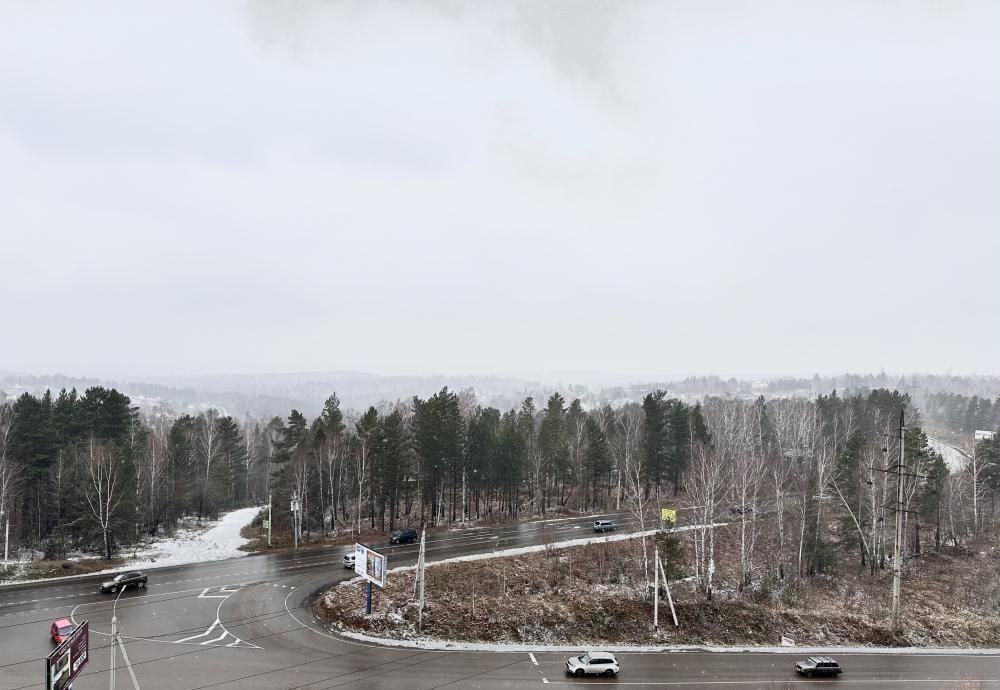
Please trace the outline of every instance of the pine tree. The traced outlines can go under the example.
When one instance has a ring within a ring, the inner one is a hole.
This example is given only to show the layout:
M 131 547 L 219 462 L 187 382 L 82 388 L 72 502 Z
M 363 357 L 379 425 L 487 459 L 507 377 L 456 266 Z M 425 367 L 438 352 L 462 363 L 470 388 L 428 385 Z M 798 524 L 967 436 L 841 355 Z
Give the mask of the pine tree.
M 547 488 L 543 493 L 543 513 L 550 504 L 552 492 L 556 492 L 560 505 L 564 496 L 569 462 L 569 450 L 566 437 L 566 411 L 564 398 L 558 393 L 554 393 L 549 399 L 544 411 L 538 437 L 539 447 L 542 459 L 544 476 L 543 485 Z
M 645 466 L 648 479 L 655 487 L 658 495 L 667 461 L 668 437 L 667 404 L 665 400 L 666 392 L 662 390 L 658 390 L 643 397 L 642 407 L 644 414 L 644 418 L 642 443 L 645 456 Z

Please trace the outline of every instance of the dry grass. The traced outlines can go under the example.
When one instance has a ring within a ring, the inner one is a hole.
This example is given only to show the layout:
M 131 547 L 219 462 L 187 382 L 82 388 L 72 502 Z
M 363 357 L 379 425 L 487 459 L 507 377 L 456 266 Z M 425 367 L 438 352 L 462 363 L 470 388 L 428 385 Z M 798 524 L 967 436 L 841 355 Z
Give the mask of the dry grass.
M 77 560 L 41 560 L 32 562 L 25 573 L 25 579 L 38 579 L 59 577 L 75 575 L 85 575 L 120 566 L 124 562 L 120 559 L 107 560 L 98 558 L 90 558 Z
M 1000 647 L 1000 551 L 994 546 L 978 552 L 953 548 L 927 554 L 910 562 L 904 586 L 905 634 L 896 638 L 888 628 L 891 573 L 874 577 L 852 572 L 781 581 L 759 579 L 752 592 L 737 592 L 738 559 L 732 558 L 733 536 L 720 531 L 716 594 L 710 603 L 692 582 L 672 587 L 680 628 L 673 627 L 668 608 L 661 599 L 661 630 L 652 630 L 652 599 L 645 597 L 641 554 L 636 541 L 612 542 L 538 554 L 428 567 L 423 635 L 416 630 L 416 609 L 412 602 L 413 572 L 391 575 L 386 589 L 378 594 L 375 616 L 363 615 L 363 589 L 357 584 L 334 588 L 316 600 L 321 616 L 349 629 L 402 638 L 427 637 L 464 641 L 533 643 L 777 645 L 782 635 L 793 637 L 798 645 L 956 646 Z

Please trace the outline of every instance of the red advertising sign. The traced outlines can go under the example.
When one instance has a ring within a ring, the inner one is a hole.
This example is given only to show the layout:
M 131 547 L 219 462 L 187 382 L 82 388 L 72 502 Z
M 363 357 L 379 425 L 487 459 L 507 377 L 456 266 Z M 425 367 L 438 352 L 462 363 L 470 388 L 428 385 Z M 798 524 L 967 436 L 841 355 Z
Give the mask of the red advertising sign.
M 45 684 L 46 690 L 65 690 L 82 671 L 89 659 L 89 622 L 84 620 L 73 633 L 46 658 L 46 677 Z

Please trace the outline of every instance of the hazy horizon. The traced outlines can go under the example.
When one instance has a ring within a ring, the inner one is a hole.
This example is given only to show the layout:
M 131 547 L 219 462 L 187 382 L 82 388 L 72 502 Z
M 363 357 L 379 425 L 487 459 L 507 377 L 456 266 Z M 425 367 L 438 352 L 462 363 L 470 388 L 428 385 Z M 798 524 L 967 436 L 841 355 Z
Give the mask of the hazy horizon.
M 1000 6 L 983 0 L 956 4 L 893 5 L 773 2 L 740 7 L 637 0 L 616 3 L 525 0 L 486 4 L 453 0 L 279 4 L 229 0 L 216 3 L 7 3 L 0 11 L 0 184 L 8 193 L 1 209 L 3 304 L 0 370 L 118 378 L 207 375 L 196 372 L 366 371 L 400 376 L 478 372 L 575 372 L 642 378 L 699 372 L 759 378 L 770 372 L 923 371 L 995 372 L 1000 331 L 1000 231 L 1000 94 L 994 44 Z

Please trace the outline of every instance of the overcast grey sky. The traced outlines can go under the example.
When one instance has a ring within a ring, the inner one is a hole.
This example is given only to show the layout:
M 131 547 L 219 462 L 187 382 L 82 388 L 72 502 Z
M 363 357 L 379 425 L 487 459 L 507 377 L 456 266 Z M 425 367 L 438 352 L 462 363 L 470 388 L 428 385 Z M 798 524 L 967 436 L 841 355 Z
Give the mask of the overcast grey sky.
M 765 374 L 858 370 L 996 372 L 1000 337 L 1000 5 L 989 0 L 892 2 L 516 1 L 67 3 L 10 0 L 0 5 L 0 370 L 106 376 L 355 369 L 389 373 L 482 373 L 580 369 L 645 375 L 682 373 Z

